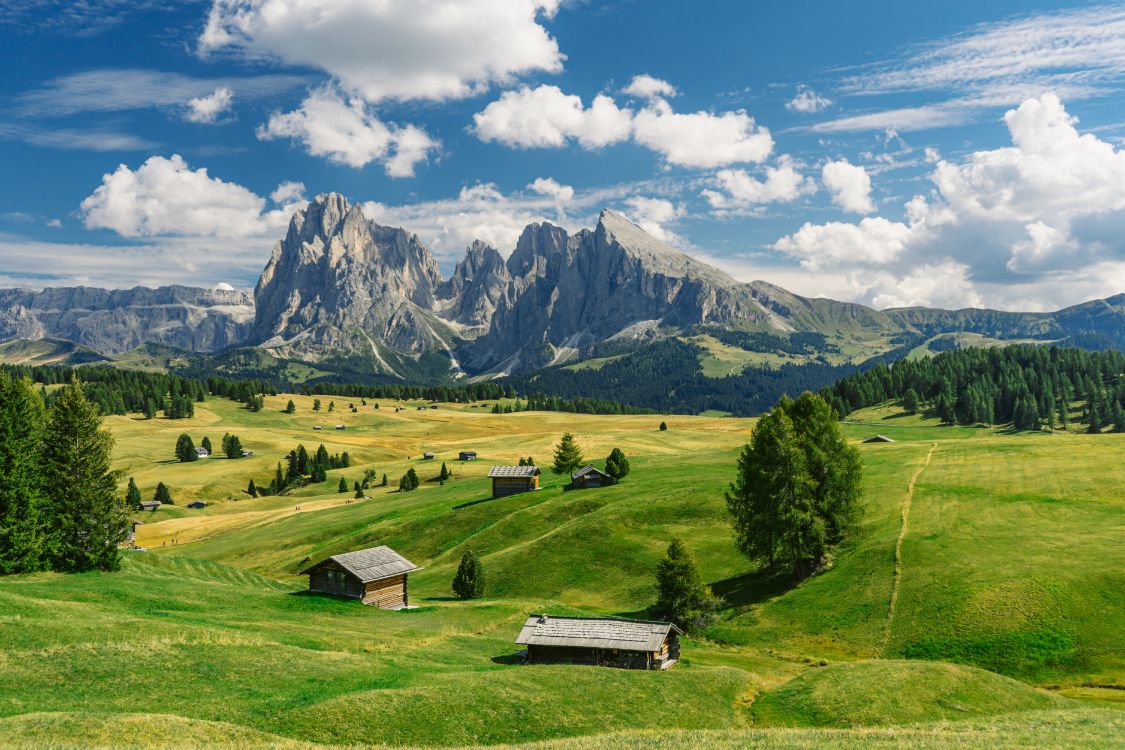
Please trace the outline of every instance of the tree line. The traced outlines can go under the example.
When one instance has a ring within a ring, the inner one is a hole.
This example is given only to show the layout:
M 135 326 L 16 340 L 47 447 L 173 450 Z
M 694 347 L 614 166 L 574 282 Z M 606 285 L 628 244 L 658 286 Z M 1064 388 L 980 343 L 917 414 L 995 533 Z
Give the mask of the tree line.
M 1093 352 L 1071 348 L 1018 345 L 1005 347 L 960 349 L 941 353 L 931 358 L 904 360 L 848 376 L 821 393 L 842 417 L 860 408 L 897 400 L 908 412 L 920 411 L 937 417 L 947 424 L 1011 424 L 1017 429 L 1069 428 L 1076 416 L 1088 433 L 1099 433 L 1107 429 L 1125 433 L 1125 355 L 1115 350 Z M 1075 403 L 1081 404 L 1077 415 L 1073 412 Z
M 131 524 L 124 499 L 116 494 L 117 473 L 110 469 L 113 438 L 103 426 L 99 410 L 73 379 L 53 394 L 49 408 L 30 380 L 0 370 L 0 574 L 53 570 L 69 572 L 118 569 L 120 562 L 119 545 L 126 540 Z

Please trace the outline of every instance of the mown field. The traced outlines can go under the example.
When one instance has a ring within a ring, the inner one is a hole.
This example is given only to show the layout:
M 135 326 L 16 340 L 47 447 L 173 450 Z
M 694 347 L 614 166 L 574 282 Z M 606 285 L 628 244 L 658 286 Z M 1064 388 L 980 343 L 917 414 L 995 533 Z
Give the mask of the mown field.
M 313 414 L 311 398 L 296 396 L 297 414 L 284 414 L 285 395 L 255 414 L 220 398 L 199 405 L 193 420 L 106 419 L 117 438 L 116 462 L 150 497 L 157 480 L 169 485 L 178 505 L 139 515 L 138 551 L 128 553 L 121 573 L 16 576 L 0 582 L 0 746 L 285 747 L 520 745 L 539 747 L 1118 747 L 1125 727 L 1124 547 L 1125 435 L 1049 435 L 944 427 L 885 408 L 856 413 L 844 430 L 855 442 L 877 431 L 896 438 L 893 444 L 861 445 L 867 513 L 857 537 L 836 551 L 828 569 L 802 583 L 755 572 L 732 546 L 722 495 L 753 421 L 699 417 L 640 417 L 607 417 L 546 413 L 491 414 L 487 408 L 442 404 L 437 410 L 336 398 L 336 412 Z M 519 665 L 513 640 L 529 611 L 643 616 L 654 598 L 652 570 L 674 535 L 697 554 L 703 576 L 729 603 L 718 625 L 686 642 L 681 663 L 667 673 Z M 412 611 L 384 612 L 348 601 L 304 595 L 299 569 L 332 553 L 386 543 L 424 568 L 410 582 Z M 542 491 L 491 501 L 486 471 L 530 454 L 543 466 L 564 429 L 573 431 L 588 456 L 599 460 L 618 446 L 632 459 L 633 473 L 616 487 L 575 492 L 547 472 Z M 312 452 L 322 441 L 330 453 L 349 451 L 354 466 L 284 497 L 251 499 L 244 491 L 250 477 L 264 486 L 287 451 L 301 443 Z M 184 432 L 218 445 L 225 431 L 237 434 L 253 458 L 175 463 L 175 437 Z M 450 580 L 466 548 L 482 555 L 489 587 L 485 598 L 467 603 L 451 598 Z M 370 488 L 364 501 L 336 491 L 341 474 L 350 486 L 367 468 L 389 476 L 391 486 Z M 399 494 L 396 480 L 411 466 L 424 480 L 419 491 Z M 444 486 L 434 481 L 444 460 L 455 474 Z M 478 463 L 456 462 L 462 448 L 480 452 Z M 211 503 L 201 511 L 183 507 L 197 497 Z

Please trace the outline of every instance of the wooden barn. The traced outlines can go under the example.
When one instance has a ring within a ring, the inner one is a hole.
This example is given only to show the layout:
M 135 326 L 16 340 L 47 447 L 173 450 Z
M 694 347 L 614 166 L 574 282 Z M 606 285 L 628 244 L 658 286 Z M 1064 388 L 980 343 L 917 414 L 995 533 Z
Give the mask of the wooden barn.
M 207 507 L 208 503 L 203 500 L 194 500 L 186 505 L 187 508 L 196 509 L 201 509 Z
M 590 618 L 558 617 L 543 614 L 529 616 L 516 640 L 517 644 L 527 646 L 525 662 L 531 664 L 579 664 L 633 669 L 660 670 L 670 668 L 679 659 L 681 630 L 672 623 L 627 620 L 614 618 Z
M 894 443 L 895 440 L 886 436 L 878 434 L 863 440 L 863 443 Z
M 385 545 L 367 549 L 335 555 L 302 571 L 302 575 L 309 574 L 309 591 L 313 592 L 359 599 L 365 604 L 387 609 L 402 609 L 409 606 L 408 591 L 408 574 L 421 569 Z
M 605 472 L 598 469 L 591 465 L 587 465 L 572 474 L 572 485 L 578 488 L 593 488 L 607 486 L 614 484 L 613 478 Z
M 427 451 L 423 453 L 423 460 L 434 460 L 436 455 L 432 452 Z
M 459 461 L 473 461 L 477 460 L 477 452 L 473 451 L 461 451 L 459 454 Z
M 492 481 L 492 495 L 494 499 L 539 489 L 539 482 L 540 470 L 534 466 L 493 466 L 487 475 Z

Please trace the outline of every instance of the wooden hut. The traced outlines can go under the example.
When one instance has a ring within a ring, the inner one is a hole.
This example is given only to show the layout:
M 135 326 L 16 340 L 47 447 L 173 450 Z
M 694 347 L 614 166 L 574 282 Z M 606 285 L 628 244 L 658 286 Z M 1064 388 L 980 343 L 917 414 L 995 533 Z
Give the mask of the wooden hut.
M 408 607 L 408 574 L 421 569 L 385 545 L 367 549 L 335 555 L 302 571 L 302 575 L 309 574 L 309 591 L 313 592 L 359 599 L 365 604 L 387 609 L 402 609 Z
M 525 662 L 531 664 L 580 664 L 634 669 L 659 670 L 670 668 L 679 658 L 681 629 L 671 623 L 626 620 L 615 618 L 590 618 L 558 617 L 543 614 L 529 616 L 516 640 L 517 644 L 524 645 L 527 649 Z
M 423 460 L 434 460 L 436 455 L 432 452 L 427 451 L 423 453 Z
M 578 488 L 593 488 L 607 486 L 614 484 L 614 479 L 607 473 L 598 469 L 591 465 L 587 465 L 572 474 L 572 485 Z
M 895 440 L 886 436 L 878 434 L 863 440 L 864 443 L 894 443 Z
M 187 504 L 186 508 L 196 509 L 200 509 L 204 508 L 208 505 L 206 501 L 197 499 Z
M 140 509 L 144 511 L 154 511 L 161 507 L 162 503 L 158 501 L 153 500 L 151 501 L 142 501 L 140 504 Z
M 463 461 L 473 461 L 477 460 L 477 452 L 473 451 L 460 451 L 458 460 Z
M 534 466 L 493 466 L 488 474 L 492 481 L 492 495 L 494 499 L 539 489 L 539 482 L 540 470 Z

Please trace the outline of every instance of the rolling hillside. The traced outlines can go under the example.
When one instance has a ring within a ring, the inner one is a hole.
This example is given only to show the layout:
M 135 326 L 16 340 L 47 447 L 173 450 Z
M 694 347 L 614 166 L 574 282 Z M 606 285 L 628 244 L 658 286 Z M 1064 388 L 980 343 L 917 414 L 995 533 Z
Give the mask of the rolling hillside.
M 255 414 L 220 398 L 199 405 L 193 420 L 106 419 L 117 437 L 116 462 L 149 496 L 157 480 L 170 485 L 178 505 L 143 515 L 137 538 L 149 551 L 130 553 L 120 574 L 24 575 L 0 580 L 0 662 L 9 678 L 0 687 L 0 741 L 31 748 L 44 739 L 109 744 L 117 727 L 146 747 L 200 746 L 229 741 L 248 747 L 320 747 L 382 743 L 424 747 L 550 741 L 541 747 L 853 747 L 1110 746 L 1121 733 L 1125 651 L 1117 624 L 1124 619 L 1121 533 L 1124 435 L 1020 433 L 947 426 L 887 407 L 855 412 L 844 429 L 856 441 L 877 431 L 895 437 L 895 444 L 862 445 L 867 511 L 859 536 L 837 552 L 829 569 L 801 584 L 755 573 L 734 549 L 721 496 L 753 421 L 667 416 L 668 431 L 657 430 L 661 417 L 607 417 L 542 413 L 492 414 L 480 406 L 442 404 L 434 411 L 369 404 L 353 415 L 340 397 L 334 413 L 313 415 L 311 398 L 296 396 L 297 414 L 282 414 L 287 395 Z M 675 534 L 699 557 L 702 574 L 729 603 L 718 625 L 685 645 L 683 662 L 668 673 L 519 665 L 513 640 L 528 611 L 642 616 L 653 600 L 652 569 Z M 415 611 L 383 612 L 338 599 L 305 596 L 298 569 L 331 553 L 385 543 L 426 568 L 410 578 Z M 540 492 L 491 501 L 484 475 L 491 464 L 530 455 L 543 465 L 562 431 L 571 430 L 589 457 L 601 457 L 618 445 L 632 458 L 633 472 L 622 484 L 601 490 L 569 491 L 549 473 Z M 322 440 L 331 454 L 347 450 L 355 464 L 289 496 L 251 499 L 243 491 L 249 478 L 267 482 L 277 461 L 298 442 L 313 450 Z M 238 434 L 253 458 L 170 463 L 175 437 L 182 431 L 217 442 L 226 431 Z M 341 473 L 350 483 L 369 467 L 395 481 L 410 466 L 420 471 L 424 486 L 411 494 L 375 487 L 362 502 L 335 490 Z M 468 603 L 450 599 L 449 583 L 465 549 L 482 555 L 488 582 L 486 598 Z M 443 486 L 431 481 L 444 460 L 456 475 Z M 465 447 L 481 452 L 476 464 L 452 460 Z M 204 511 L 183 507 L 196 496 L 212 502 Z M 313 425 L 340 422 L 347 430 L 313 431 Z

